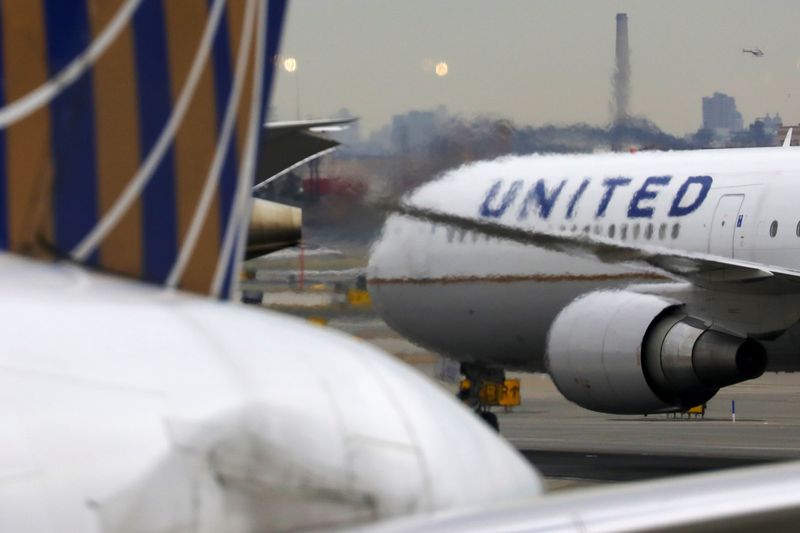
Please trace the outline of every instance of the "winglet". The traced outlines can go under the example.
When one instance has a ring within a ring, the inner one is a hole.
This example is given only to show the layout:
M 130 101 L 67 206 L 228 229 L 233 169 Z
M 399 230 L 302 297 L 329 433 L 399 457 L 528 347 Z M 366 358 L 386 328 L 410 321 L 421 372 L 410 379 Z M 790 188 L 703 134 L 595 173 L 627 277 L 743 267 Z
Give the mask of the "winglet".
M 789 128 L 788 130 L 785 138 L 782 145 L 785 148 L 789 148 L 791 145 L 792 138 L 793 132 L 793 128 Z

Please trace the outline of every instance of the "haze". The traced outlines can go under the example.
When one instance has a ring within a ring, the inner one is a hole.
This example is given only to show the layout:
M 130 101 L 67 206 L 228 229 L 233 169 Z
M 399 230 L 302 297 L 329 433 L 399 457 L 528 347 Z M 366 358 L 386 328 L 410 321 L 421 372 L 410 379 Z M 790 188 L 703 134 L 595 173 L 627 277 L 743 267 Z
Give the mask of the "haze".
M 668 133 L 681 134 L 695 131 L 701 125 L 701 97 L 720 91 L 735 97 L 746 124 L 767 113 L 780 112 L 786 124 L 799 122 L 800 49 L 796 46 L 796 21 L 800 19 L 800 3 L 788 0 L 756 2 L 737 0 L 652 2 L 630 1 L 526 1 L 482 2 L 475 0 L 408 0 L 401 2 L 386 0 L 291 1 L 281 57 L 297 57 L 297 70 L 291 74 L 281 70 L 277 78 L 273 118 L 287 119 L 330 116 L 343 108 L 360 117 L 362 131 L 369 133 L 391 120 L 393 114 L 445 105 L 449 111 L 469 117 L 484 114 L 513 119 L 518 124 L 608 123 L 616 12 L 629 14 L 632 78 L 631 114 L 648 117 Z M 445 60 L 450 70 L 445 78 L 435 76 L 434 65 Z M 742 48 L 758 47 L 766 53 L 761 59 L 742 53 Z

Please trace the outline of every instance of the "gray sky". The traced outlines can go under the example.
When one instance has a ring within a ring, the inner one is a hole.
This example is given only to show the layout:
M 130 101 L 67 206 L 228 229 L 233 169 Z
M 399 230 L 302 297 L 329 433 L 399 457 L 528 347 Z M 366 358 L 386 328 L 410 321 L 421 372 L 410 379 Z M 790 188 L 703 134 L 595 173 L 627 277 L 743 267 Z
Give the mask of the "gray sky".
M 274 104 L 280 119 L 295 119 L 298 92 L 301 117 L 325 117 L 344 107 L 362 118 L 362 130 L 368 132 L 389 121 L 393 114 L 445 104 L 450 111 L 465 115 L 488 114 L 514 119 L 518 124 L 572 123 L 605 124 L 609 119 L 610 82 L 614 59 L 615 13 L 628 12 L 632 71 L 631 114 L 647 116 L 668 132 L 680 134 L 696 130 L 701 124 L 701 98 L 719 90 L 734 97 L 747 125 L 757 116 L 780 111 L 785 124 L 800 122 L 800 4 L 797 0 L 629 1 L 579 0 L 536 1 L 530 0 L 291 0 L 281 55 L 297 57 L 298 71 L 278 74 Z M 445 59 L 450 73 L 442 79 L 434 76 L 433 63 Z M 742 48 L 760 47 L 766 55 L 761 59 L 742 54 Z

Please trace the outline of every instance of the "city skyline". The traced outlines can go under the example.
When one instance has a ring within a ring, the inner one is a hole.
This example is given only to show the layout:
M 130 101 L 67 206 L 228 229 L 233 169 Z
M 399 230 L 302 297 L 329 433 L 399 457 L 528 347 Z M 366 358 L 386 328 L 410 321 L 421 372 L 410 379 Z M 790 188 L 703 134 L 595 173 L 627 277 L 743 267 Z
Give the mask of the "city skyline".
M 345 107 L 361 118 L 362 130 L 367 134 L 390 122 L 393 116 L 414 109 L 435 109 L 439 104 L 462 116 L 490 115 L 514 120 L 518 124 L 564 124 L 578 122 L 601 125 L 610 122 L 611 78 L 614 66 L 615 13 L 629 14 L 632 84 L 630 114 L 647 117 L 667 132 L 680 135 L 698 130 L 702 123 L 701 99 L 719 91 L 735 97 L 746 124 L 765 114 L 779 112 L 787 123 L 797 123 L 800 114 L 795 111 L 796 88 L 800 82 L 800 55 L 792 45 L 792 23 L 800 13 L 799 5 L 783 0 L 759 3 L 757 9 L 743 0 L 703 2 L 700 6 L 685 0 L 664 5 L 626 1 L 592 2 L 505 2 L 499 5 L 450 0 L 432 3 L 413 0 L 402 4 L 345 0 L 324 3 L 296 0 L 290 6 L 281 57 L 296 57 L 296 72 L 279 71 L 274 101 L 279 119 L 322 117 Z M 759 47 L 766 54 L 759 58 L 741 52 L 747 47 Z M 447 76 L 437 76 L 434 69 L 439 62 L 447 62 Z

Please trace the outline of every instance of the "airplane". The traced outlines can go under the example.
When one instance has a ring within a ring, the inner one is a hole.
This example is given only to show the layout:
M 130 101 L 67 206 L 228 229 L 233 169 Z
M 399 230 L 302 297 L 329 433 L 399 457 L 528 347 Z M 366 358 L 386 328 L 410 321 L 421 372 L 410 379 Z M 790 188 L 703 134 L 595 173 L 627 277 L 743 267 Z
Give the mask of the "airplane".
M 763 57 L 764 53 L 758 48 L 750 49 L 746 49 L 742 48 L 742 53 L 748 53 L 755 57 Z
M 786 372 L 800 369 L 795 340 L 800 316 L 800 220 L 794 201 L 800 176 L 800 150 L 789 146 L 790 130 L 782 147 L 620 154 L 511 156 L 462 166 L 415 190 L 394 208 L 371 252 L 368 275 L 371 297 L 387 324 L 413 341 L 461 363 L 461 371 L 472 384 L 473 400 L 481 383 L 501 383 L 506 369 L 548 373 L 565 398 L 589 410 L 623 415 L 682 411 L 710 400 L 720 388 L 757 377 L 778 360 Z
M 59 1 L 4 4 L 1 11 L 3 92 L 0 110 L 0 302 L 4 346 L 0 356 L 0 525 L 13 532 L 232 532 L 349 528 L 418 513 L 431 520 L 479 509 L 497 511 L 517 500 L 534 501 L 542 491 L 541 478 L 514 450 L 436 386 L 392 358 L 367 345 L 290 318 L 233 304 L 234 282 L 243 256 L 255 157 L 271 76 L 270 59 L 276 55 L 287 3 L 257 0 L 197 2 L 113 1 L 92 3 Z M 745 473 L 725 486 L 746 488 L 748 509 L 764 518 L 777 509 L 787 520 L 795 473 L 784 471 L 781 485 L 773 473 Z M 783 498 L 753 499 L 769 474 L 769 485 Z M 649 492 L 646 501 L 664 503 L 664 494 Z M 687 491 L 708 488 L 696 483 L 682 487 Z M 606 502 L 584 493 L 589 503 Z M 742 518 L 728 506 L 727 517 Z
M 5 3 L 0 9 L 2 91 L 0 95 L 0 327 L 0 530 L 17 532 L 228 532 L 344 528 L 400 516 L 536 496 L 542 492 L 541 478 L 519 453 L 429 380 L 373 347 L 298 320 L 237 304 L 236 280 L 244 254 L 256 155 L 286 8 L 286 1 L 243 0 L 191 2 L 153 0 L 59 1 Z
M 318 119 L 284 122 L 268 122 L 264 124 L 264 132 L 259 144 L 254 192 L 298 167 L 331 152 L 339 146 L 339 142 L 322 134 L 341 131 L 357 119 Z M 246 259 L 253 259 L 283 249 L 299 245 L 302 238 L 302 209 L 256 197 L 252 199 L 250 224 L 247 232 Z

